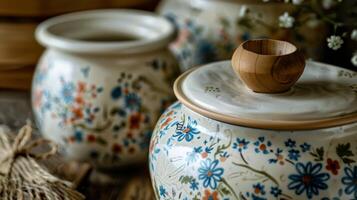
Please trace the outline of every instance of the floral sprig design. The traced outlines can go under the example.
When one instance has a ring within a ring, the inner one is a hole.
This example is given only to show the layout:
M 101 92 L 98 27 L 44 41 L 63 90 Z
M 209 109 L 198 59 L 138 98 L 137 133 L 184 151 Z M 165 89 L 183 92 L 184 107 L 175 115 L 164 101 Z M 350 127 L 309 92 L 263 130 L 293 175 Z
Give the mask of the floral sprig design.
M 292 13 L 284 12 L 277 20 L 280 27 L 284 29 L 295 29 L 301 26 L 313 26 L 314 24 L 323 23 L 333 29 L 333 34 L 326 38 L 327 47 L 335 51 L 340 49 L 344 43 L 344 39 L 350 39 L 355 43 L 357 40 L 357 25 L 354 21 L 354 14 L 353 10 L 357 9 L 357 4 L 351 1 L 333 0 L 310 1 L 304 0 L 262 0 L 262 2 L 284 2 L 292 5 L 295 9 Z M 351 63 L 355 66 L 357 66 L 357 54 L 352 54 Z M 240 12 L 244 13 L 250 12 L 246 8 L 242 8 Z M 351 9 L 346 11 L 345 10 L 346 8 Z M 332 10 L 334 14 L 330 14 Z M 338 12 L 342 10 L 344 12 Z
M 217 188 L 218 184 L 222 179 L 222 176 L 224 172 L 224 169 L 219 167 L 218 166 L 219 161 L 217 160 L 215 160 L 207 159 L 203 161 L 202 160 L 200 168 L 198 168 L 199 176 L 199 180 L 201 180 L 203 181 L 203 185 L 205 188 L 209 187 L 214 190 L 215 189 Z
M 290 182 L 288 186 L 289 190 L 295 190 L 296 194 L 300 195 L 303 193 L 305 193 L 308 199 L 313 199 L 311 198 L 315 195 L 319 195 L 319 190 L 325 190 L 329 187 L 328 186 L 325 182 L 330 179 L 330 175 L 321 171 L 322 169 L 322 164 L 318 163 L 314 164 L 314 163 L 309 162 L 305 164 L 303 163 L 297 163 L 296 166 L 296 170 L 297 174 L 293 174 L 289 175 Z
M 197 121 L 190 118 L 189 116 L 187 119 L 188 121 L 186 125 L 185 122 L 185 116 L 183 120 L 184 121 L 178 122 L 176 124 L 176 132 L 173 136 L 175 139 L 176 137 L 178 141 L 182 141 L 184 140 L 188 142 L 190 142 L 193 138 L 194 140 L 195 135 L 197 135 L 200 133 L 196 127 L 197 125 Z

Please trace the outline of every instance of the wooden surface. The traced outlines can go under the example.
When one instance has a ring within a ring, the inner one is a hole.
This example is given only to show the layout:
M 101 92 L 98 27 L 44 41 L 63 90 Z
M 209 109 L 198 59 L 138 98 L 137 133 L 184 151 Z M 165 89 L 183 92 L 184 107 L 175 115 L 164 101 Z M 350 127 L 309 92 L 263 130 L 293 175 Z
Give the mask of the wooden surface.
M 155 200 L 148 172 L 146 165 L 125 169 L 119 170 L 114 174 L 105 174 L 112 177 L 111 182 L 103 183 L 103 180 L 99 180 L 98 176 L 104 176 L 99 174 L 87 164 L 82 164 L 72 161 L 63 161 L 63 157 L 59 156 L 53 158 L 43 164 L 51 171 L 59 177 L 73 182 L 78 191 L 85 195 L 87 200 Z
M 145 164 L 134 167 L 132 166 L 118 170 L 114 173 L 105 175 L 104 177 L 111 177 L 110 183 L 103 183 L 102 175 L 91 168 L 88 164 L 69 161 L 59 154 L 58 154 L 45 161 L 41 161 L 41 164 L 47 168 L 51 173 L 61 178 L 69 181 L 73 183 L 78 191 L 85 195 L 87 200 L 150 200 L 154 199 L 149 176 L 148 168 Z M 12 133 L 16 133 L 28 120 L 33 121 L 32 119 L 30 101 L 30 92 L 26 91 L 18 91 L 0 90 L 0 125 L 5 125 L 11 129 Z M 38 130 L 34 129 L 34 138 L 40 137 Z
M 261 39 L 257 40 L 250 40 L 243 43 L 236 50 L 232 58 L 232 65 L 235 72 L 245 84 L 248 87 L 255 92 L 264 93 L 280 93 L 289 90 L 291 86 L 293 86 L 302 74 L 305 66 L 305 60 L 296 47 L 292 44 L 284 41 L 265 39 Z
M 0 0 L 0 16 L 35 17 L 47 17 L 69 12 L 92 9 L 104 8 L 119 7 L 137 7 L 141 8 L 146 7 L 151 5 L 149 4 L 155 4 L 158 0 Z

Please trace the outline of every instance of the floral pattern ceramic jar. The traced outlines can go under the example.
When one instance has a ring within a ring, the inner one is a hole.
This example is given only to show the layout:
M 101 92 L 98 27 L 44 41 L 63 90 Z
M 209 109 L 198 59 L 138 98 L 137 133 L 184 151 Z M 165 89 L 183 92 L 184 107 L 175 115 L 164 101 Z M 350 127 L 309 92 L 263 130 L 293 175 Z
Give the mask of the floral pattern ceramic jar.
M 49 20 L 41 24 L 37 29 L 36 36 L 39 42 L 47 48 L 37 67 L 33 82 L 32 95 L 32 103 L 37 122 L 43 135 L 61 144 L 69 157 L 74 159 L 91 161 L 99 167 L 108 168 L 139 162 L 143 162 L 146 158 L 151 131 L 157 119 L 173 98 L 171 85 L 178 71 L 177 62 L 166 47 L 173 37 L 174 30 L 170 22 L 165 19 L 143 11 L 121 10 L 99 10 L 82 12 L 60 16 Z
M 178 34 L 176 40 L 169 46 L 179 61 L 182 70 L 186 70 L 189 68 L 214 61 L 228 59 L 231 57 L 234 50 L 239 44 L 246 40 L 254 38 L 271 38 L 291 41 L 295 43 L 304 50 L 307 56 L 316 59 L 320 58 L 321 54 L 321 46 L 325 45 L 326 31 L 324 26 L 318 21 L 307 21 L 302 27 L 291 29 L 283 28 L 279 27 L 279 17 L 283 15 L 286 11 L 292 13 L 294 9 L 292 5 L 285 3 L 264 2 L 263 0 L 163 0 L 159 6 L 158 11 L 161 15 L 165 16 L 175 24 L 178 30 Z
M 307 62 L 303 75 L 289 91 L 277 94 L 254 93 L 246 87 L 234 72 L 229 61 L 221 61 L 188 71 L 177 79 L 174 88 L 179 101 L 166 110 L 158 122 L 151 140 L 149 159 L 151 176 L 157 199 L 166 200 L 180 199 L 221 200 L 235 199 L 244 200 L 303 200 L 307 199 L 322 200 L 338 200 L 357 199 L 357 73 L 321 63 Z

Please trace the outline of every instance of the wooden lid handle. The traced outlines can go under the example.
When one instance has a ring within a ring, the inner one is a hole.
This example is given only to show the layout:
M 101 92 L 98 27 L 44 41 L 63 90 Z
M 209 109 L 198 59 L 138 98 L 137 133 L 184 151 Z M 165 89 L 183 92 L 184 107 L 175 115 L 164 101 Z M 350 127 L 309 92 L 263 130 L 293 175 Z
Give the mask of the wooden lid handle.
M 296 82 L 303 73 L 305 66 L 305 59 L 295 46 L 289 42 L 269 39 L 261 39 L 257 40 L 249 40 L 241 44 L 236 50 L 232 58 L 232 65 L 235 72 L 239 75 L 241 79 L 247 86 L 249 88 L 255 92 L 262 93 L 280 93 L 289 90 Z

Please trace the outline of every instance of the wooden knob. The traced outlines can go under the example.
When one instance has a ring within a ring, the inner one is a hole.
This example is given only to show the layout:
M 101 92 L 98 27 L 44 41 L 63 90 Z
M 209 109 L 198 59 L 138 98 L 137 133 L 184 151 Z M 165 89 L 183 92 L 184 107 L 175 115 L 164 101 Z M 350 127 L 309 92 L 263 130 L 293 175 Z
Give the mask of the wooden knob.
M 295 46 L 289 42 L 269 39 L 260 39 L 258 40 L 249 40 L 241 44 L 236 50 L 232 58 L 232 65 L 235 72 L 239 75 L 241 79 L 247 86 L 249 88 L 255 92 L 264 93 L 279 93 L 287 91 L 292 86 L 293 86 L 302 74 L 305 67 L 305 59 Z

